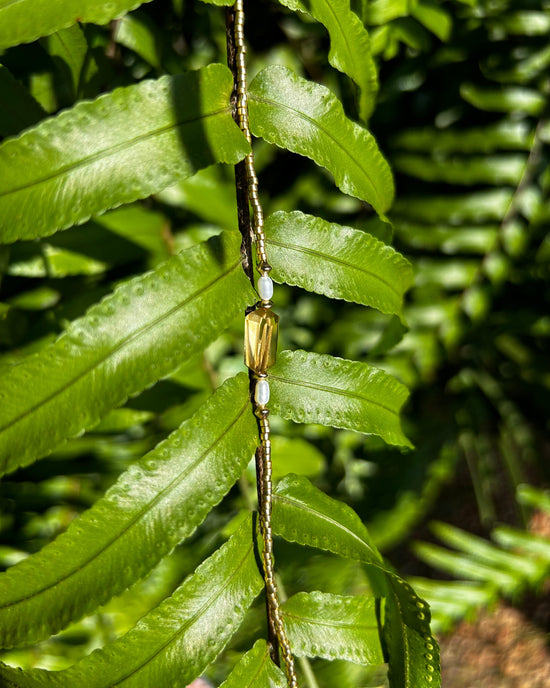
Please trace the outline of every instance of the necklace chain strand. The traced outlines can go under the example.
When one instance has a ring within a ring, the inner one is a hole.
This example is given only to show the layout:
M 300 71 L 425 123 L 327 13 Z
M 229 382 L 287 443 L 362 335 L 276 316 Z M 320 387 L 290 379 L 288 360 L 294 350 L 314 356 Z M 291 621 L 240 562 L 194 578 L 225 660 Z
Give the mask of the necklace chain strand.
M 269 386 L 267 382 L 267 368 L 271 362 L 275 352 L 269 352 L 263 354 L 259 371 L 255 366 L 255 413 L 259 420 L 259 433 L 260 445 L 258 453 L 260 466 L 260 526 L 263 543 L 263 565 L 269 622 L 275 633 L 282 656 L 289 688 L 298 688 L 294 665 L 294 661 L 283 623 L 274 571 L 273 539 L 271 525 L 272 499 L 272 470 L 269 410 L 266 406 L 269 395 Z M 278 318 L 270 310 L 271 306 L 272 284 L 268 275 L 271 270 L 266 254 L 263 213 L 258 194 L 258 181 L 255 169 L 252 151 L 245 159 L 249 199 L 252 210 L 253 227 L 257 256 L 257 265 L 261 276 L 258 283 L 262 307 L 255 312 L 262 313 L 262 317 L 271 319 L 272 327 L 276 330 Z M 246 49 L 244 35 L 244 13 L 243 0 L 236 0 L 234 7 L 235 13 L 235 37 L 237 76 L 237 112 L 239 125 L 250 144 L 252 141 L 249 125 L 246 68 Z

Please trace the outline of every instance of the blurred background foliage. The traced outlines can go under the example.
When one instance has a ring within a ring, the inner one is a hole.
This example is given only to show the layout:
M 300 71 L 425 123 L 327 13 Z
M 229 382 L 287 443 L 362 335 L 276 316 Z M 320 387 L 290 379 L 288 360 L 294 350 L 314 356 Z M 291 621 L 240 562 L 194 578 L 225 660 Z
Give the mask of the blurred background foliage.
M 405 415 L 405 429 L 417 449 L 404 452 L 355 433 L 273 419 L 275 479 L 290 471 L 306 474 L 323 490 L 351 504 L 367 524 L 377 544 L 403 573 L 415 574 L 417 591 L 433 602 L 437 627 L 442 630 L 498 597 L 542 585 L 550 565 L 547 540 L 533 546 L 526 530 L 533 509 L 549 508 L 544 492 L 518 487 L 525 483 L 542 486 L 549 482 L 550 328 L 550 41 L 550 0 L 352 0 L 352 7 L 368 28 L 379 77 L 377 104 L 369 124 L 396 175 L 397 199 L 385 224 L 363 203 L 336 191 L 326 173 L 310 161 L 260 142 L 255 150 L 265 212 L 299 209 L 373 234 L 406 254 L 415 266 L 415 284 L 407 298 L 404 320 L 286 286 L 276 289 L 283 348 L 303 348 L 383 365 L 413 390 Z M 223 229 L 236 227 L 233 170 L 217 165 L 145 201 L 113 210 L 68 233 L 0 248 L 0 373 L 54 338 L 113 286 Z M 42 462 L 6 477 L 0 484 L 0 566 L 8 567 L 54 538 L 104 491 L 127 466 L 185 420 L 225 378 L 243 369 L 240 321 L 206 352 L 105 418 L 94 430 L 69 441 Z M 0 113 L 0 136 L 8 137 L 81 99 L 147 78 L 226 60 L 224 14 L 220 8 L 187 0 L 155 0 L 106 27 L 78 25 L 35 43 L 7 50 L 0 58 L 0 90 L 13 95 Z M 241 506 L 255 502 L 253 467 L 187 543 L 162 562 L 152 575 L 92 616 L 33 649 L 8 652 L 3 657 L 25 666 L 61 668 L 125 631 L 179 583 L 219 542 L 218 528 Z M 341 98 L 350 117 L 358 118 L 357 101 L 349 81 L 328 65 L 329 38 L 320 23 L 268 1 L 247 3 L 250 78 L 268 63 L 279 63 L 328 86 Z M 359 567 L 277 542 L 278 563 L 293 589 L 357 593 L 368 585 Z M 379 678 L 356 666 L 318 661 L 316 672 L 325 685 L 353 686 L 376 685 Z M 434 527 L 442 543 L 459 551 L 449 560 L 443 548 L 422 542 L 416 545 L 417 562 L 408 545 L 412 537 L 430 538 L 425 524 L 434 517 L 444 522 Z M 474 580 L 433 583 L 431 566 L 442 566 L 450 578 Z M 218 681 L 239 642 L 213 667 L 211 678 Z M 252 612 L 241 642 L 261 623 L 261 612 Z

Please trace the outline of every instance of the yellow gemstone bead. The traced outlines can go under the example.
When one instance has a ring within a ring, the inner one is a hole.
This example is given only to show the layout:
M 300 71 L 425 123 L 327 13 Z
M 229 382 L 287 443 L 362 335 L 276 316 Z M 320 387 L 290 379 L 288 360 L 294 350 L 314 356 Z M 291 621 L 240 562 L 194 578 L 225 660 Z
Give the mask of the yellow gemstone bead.
M 276 356 L 279 317 L 271 309 L 261 307 L 248 314 L 245 319 L 245 363 L 247 367 L 257 373 L 265 373 L 268 368 L 275 364 Z

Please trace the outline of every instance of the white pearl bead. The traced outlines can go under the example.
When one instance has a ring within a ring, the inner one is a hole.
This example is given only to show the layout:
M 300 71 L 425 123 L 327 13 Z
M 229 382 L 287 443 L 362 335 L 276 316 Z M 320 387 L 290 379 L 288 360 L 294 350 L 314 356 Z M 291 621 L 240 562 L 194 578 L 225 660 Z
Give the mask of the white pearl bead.
M 256 403 L 260 406 L 265 406 L 269 401 L 270 395 L 270 391 L 269 382 L 265 379 L 260 379 L 256 382 L 254 398 Z
M 273 293 L 273 282 L 271 278 L 266 275 L 262 275 L 258 280 L 257 287 L 260 298 L 264 301 L 268 301 L 272 299 Z

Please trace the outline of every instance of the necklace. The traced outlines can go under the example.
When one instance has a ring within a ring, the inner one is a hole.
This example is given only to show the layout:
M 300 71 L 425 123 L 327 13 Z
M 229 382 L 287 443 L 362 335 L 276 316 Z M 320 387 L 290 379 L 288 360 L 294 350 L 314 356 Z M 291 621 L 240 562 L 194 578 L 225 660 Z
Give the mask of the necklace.
M 260 299 L 253 310 L 245 316 L 245 363 L 250 371 L 254 410 L 259 426 L 259 445 L 256 452 L 256 462 L 260 524 L 263 546 L 263 573 L 265 584 L 269 633 L 274 661 L 279 664 L 279 649 L 281 654 L 289 688 L 298 688 L 291 648 L 284 628 L 274 570 L 273 542 L 271 524 L 272 498 L 272 469 L 269 412 L 268 405 L 270 394 L 268 370 L 275 362 L 277 343 L 279 316 L 272 311 L 273 282 L 269 275 L 271 270 L 266 253 L 263 213 L 258 194 L 258 180 L 255 170 L 253 151 L 245 157 L 246 189 L 241 189 L 241 199 L 245 201 L 247 216 L 252 208 L 252 235 L 247 251 L 245 235 L 245 249 L 251 262 L 251 243 L 255 243 L 257 268 L 260 275 L 257 281 L 257 289 Z M 246 49 L 244 37 L 244 11 L 243 0 L 236 0 L 228 30 L 233 26 L 233 36 L 228 36 L 228 44 L 234 45 L 234 55 L 227 54 L 236 79 L 236 120 L 251 145 L 252 140 L 249 126 L 246 75 Z M 239 197 L 239 183 L 237 179 L 237 192 Z M 253 273 L 249 265 L 249 277 Z

